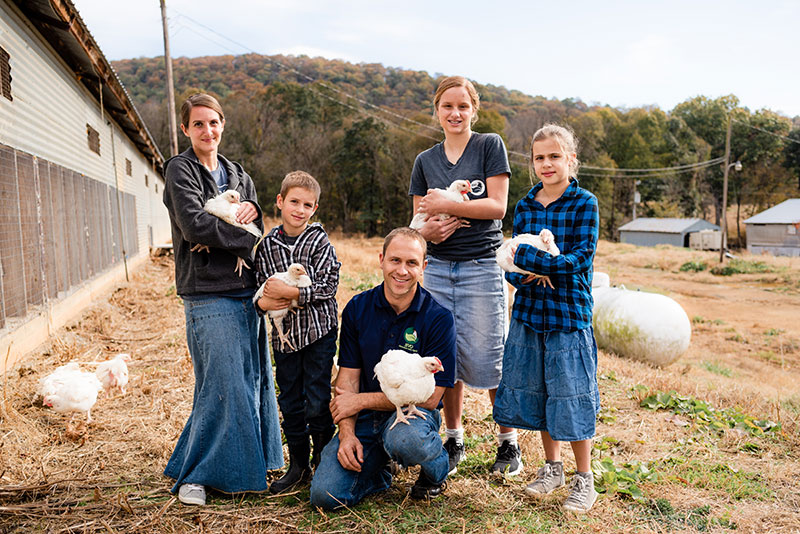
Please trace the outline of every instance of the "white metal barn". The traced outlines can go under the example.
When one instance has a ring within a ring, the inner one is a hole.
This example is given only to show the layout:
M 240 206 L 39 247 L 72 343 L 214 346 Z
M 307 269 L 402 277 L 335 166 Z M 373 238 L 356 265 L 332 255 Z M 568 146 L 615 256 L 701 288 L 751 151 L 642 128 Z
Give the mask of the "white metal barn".
M 120 81 L 69 0 L 0 0 L 0 372 L 39 344 L 54 329 L 62 325 L 96 297 L 102 295 L 148 257 L 150 244 L 167 240 L 170 232 L 168 214 L 161 200 L 164 182 L 160 172 L 163 158 Z
M 780 256 L 800 256 L 800 199 L 789 199 L 779 204 L 743 221 L 746 226 L 747 250 L 752 254 L 768 253 Z
M 689 247 L 690 234 L 704 230 L 720 230 L 718 226 L 698 218 L 637 218 L 618 228 L 621 242 L 642 246 L 654 246 L 660 244 L 667 244 L 679 247 Z

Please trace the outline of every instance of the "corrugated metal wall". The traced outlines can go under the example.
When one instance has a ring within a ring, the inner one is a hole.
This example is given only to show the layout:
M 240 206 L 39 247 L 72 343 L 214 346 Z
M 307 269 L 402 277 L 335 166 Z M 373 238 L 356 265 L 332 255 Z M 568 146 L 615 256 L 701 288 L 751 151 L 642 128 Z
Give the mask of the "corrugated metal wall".
M 747 224 L 746 229 L 747 245 L 748 251 L 754 254 L 759 254 L 765 252 L 775 255 L 788 256 L 800 256 L 800 231 L 794 225 L 788 224 Z
M 620 231 L 620 242 L 633 244 L 639 246 L 654 246 L 660 244 L 666 244 L 678 247 L 685 247 L 683 234 L 650 232 Z
M 52 298 L 62 298 L 72 288 L 120 262 L 124 253 L 134 257 L 139 251 L 137 199 L 130 193 L 120 192 L 114 187 L 67 168 L 4 145 L 0 144 L 0 328 L 4 327 L 9 318 L 26 316 L 28 312 Z M 120 227 L 120 208 L 123 217 Z

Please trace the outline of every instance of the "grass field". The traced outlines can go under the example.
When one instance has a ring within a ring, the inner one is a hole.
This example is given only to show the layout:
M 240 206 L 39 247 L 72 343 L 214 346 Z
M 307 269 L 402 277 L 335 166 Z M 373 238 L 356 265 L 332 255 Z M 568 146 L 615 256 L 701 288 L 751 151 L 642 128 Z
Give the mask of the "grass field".
M 405 496 L 417 472 L 402 472 L 390 490 L 347 511 L 324 514 L 309 509 L 307 488 L 286 496 L 212 494 L 206 508 L 183 507 L 167 492 L 172 483 L 161 474 L 190 410 L 193 384 L 191 365 L 185 343 L 182 303 L 175 293 L 171 258 L 154 258 L 124 286 L 51 337 L 41 350 L 3 376 L 0 428 L 0 533 L 237 532 L 569 532 L 800 532 L 800 258 L 742 257 L 729 274 L 712 274 L 717 255 L 667 247 L 643 248 L 601 241 L 595 267 L 610 274 L 612 283 L 663 293 L 680 302 L 693 322 L 693 338 L 687 355 L 662 370 L 600 351 L 599 380 L 603 407 L 594 446 L 595 468 L 602 494 L 590 514 L 576 517 L 560 510 L 565 491 L 537 501 L 522 492 L 543 459 L 537 434 L 521 432 L 525 470 L 518 477 L 494 478 L 487 473 L 495 454 L 495 431 L 486 394 L 468 391 L 466 405 L 467 457 L 442 498 L 430 503 L 413 502 Z M 132 353 L 131 381 L 127 395 L 98 400 L 89 428 L 66 428 L 66 418 L 42 407 L 34 398 L 35 381 L 66 361 L 104 359 L 118 352 Z M 338 298 L 341 307 L 352 295 L 381 281 L 376 259 L 381 240 L 332 235 L 343 266 Z M 567 447 L 564 451 L 567 472 L 575 468 Z

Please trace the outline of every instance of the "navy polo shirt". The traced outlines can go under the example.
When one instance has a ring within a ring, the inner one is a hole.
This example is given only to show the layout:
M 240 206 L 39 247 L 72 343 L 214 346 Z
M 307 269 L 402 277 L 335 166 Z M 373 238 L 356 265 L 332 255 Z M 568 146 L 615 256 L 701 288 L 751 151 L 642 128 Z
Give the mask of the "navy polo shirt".
M 456 353 L 456 332 L 452 313 L 438 303 L 427 290 L 418 285 L 416 293 L 408 309 L 397 315 L 385 297 L 384 288 L 382 284 L 374 288 L 354 296 L 345 307 L 342 316 L 338 363 L 340 367 L 362 369 L 360 381 L 360 392 L 377 392 L 381 390 L 373 368 L 388 350 L 400 349 L 423 356 L 435 356 L 441 361 L 444 371 L 435 374 L 436 386 L 453 387 L 455 379 Z

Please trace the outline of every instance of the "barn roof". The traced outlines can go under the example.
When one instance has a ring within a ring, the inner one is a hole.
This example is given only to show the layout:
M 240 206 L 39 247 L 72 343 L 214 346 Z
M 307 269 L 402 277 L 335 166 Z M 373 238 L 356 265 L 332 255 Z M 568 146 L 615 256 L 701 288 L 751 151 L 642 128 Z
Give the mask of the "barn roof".
M 800 223 L 800 199 L 789 199 L 779 204 L 743 221 L 746 224 L 793 224 Z
M 719 230 L 719 227 L 700 218 L 637 218 L 618 228 L 622 231 L 648 232 L 665 233 L 683 233 L 708 229 L 712 229 Z
M 102 52 L 73 4 L 70 0 L 12 0 L 29 21 L 42 35 L 72 71 L 79 82 L 83 84 L 98 102 L 102 102 L 104 110 L 118 123 L 126 135 L 137 147 L 139 151 L 157 167 L 161 168 L 164 159 L 146 126 L 113 68 Z

